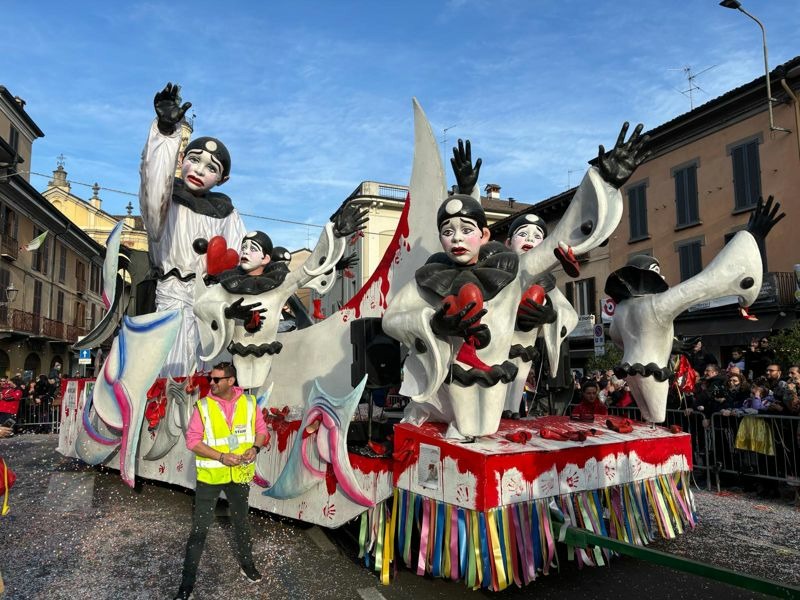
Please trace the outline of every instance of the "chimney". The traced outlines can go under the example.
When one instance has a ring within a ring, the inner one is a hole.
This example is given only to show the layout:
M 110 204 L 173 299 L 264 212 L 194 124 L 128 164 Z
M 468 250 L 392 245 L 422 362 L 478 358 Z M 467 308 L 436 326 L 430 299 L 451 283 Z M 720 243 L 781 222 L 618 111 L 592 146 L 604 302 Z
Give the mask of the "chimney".
M 25 100 L 18 96 L 14 96 L 14 98 L 15 102 L 19 105 L 20 109 L 24 109 L 26 102 Z
M 514 208 L 515 203 L 515 199 L 512 197 L 510 197 L 508 198 L 509 208 L 513 210 Z
M 487 184 L 485 187 L 485 191 L 487 199 L 494 199 L 496 200 L 500 198 L 500 192 L 501 186 L 497 184 Z
M 96 181 L 92 187 L 93 195 L 89 201 L 90 205 L 99 210 L 101 207 L 102 201 L 99 197 L 99 193 L 100 187 Z

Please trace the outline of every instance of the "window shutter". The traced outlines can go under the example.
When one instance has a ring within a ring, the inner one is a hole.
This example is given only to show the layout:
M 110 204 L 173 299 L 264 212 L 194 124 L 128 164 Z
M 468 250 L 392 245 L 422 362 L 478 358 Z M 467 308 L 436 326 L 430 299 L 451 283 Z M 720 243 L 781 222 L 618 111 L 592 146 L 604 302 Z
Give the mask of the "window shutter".
M 747 180 L 748 206 L 755 205 L 761 193 L 760 166 L 758 142 L 754 140 L 746 145 L 746 154 Z
M 693 223 L 699 221 L 698 195 L 697 192 L 697 178 L 696 167 L 694 165 L 686 169 L 687 187 L 687 212 L 689 223 Z
M 595 284 L 595 278 L 593 277 L 586 280 L 587 308 L 589 313 L 595 314 L 596 316 L 600 314 L 598 311 L 599 304 L 597 302 Z

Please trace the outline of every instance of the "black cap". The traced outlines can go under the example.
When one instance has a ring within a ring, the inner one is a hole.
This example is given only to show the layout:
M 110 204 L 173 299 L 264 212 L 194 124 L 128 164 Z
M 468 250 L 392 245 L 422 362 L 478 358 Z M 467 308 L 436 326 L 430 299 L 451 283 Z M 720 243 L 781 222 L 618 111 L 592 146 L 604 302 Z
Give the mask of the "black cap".
M 508 231 L 508 239 L 510 239 L 519 228 L 525 225 L 534 225 L 540 228 L 545 238 L 549 234 L 544 221 L 541 217 L 531 213 L 518 216 L 512 223 Z
M 279 246 L 275 246 L 271 253 L 271 259 L 275 261 L 283 261 L 287 262 L 291 261 L 291 254 L 287 248 Z
M 250 231 L 242 238 L 242 243 L 250 239 L 260 246 L 264 255 L 272 257 L 273 249 L 272 241 L 266 233 L 259 231 Z
M 437 227 L 441 227 L 442 223 L 447 220 L 456 217 L 466 218 L 475 221 L 481 229 L 487 227 L 487 222 L 484 210 L 480 203 L 471 196 L 463 194 L 454 194 L 446 199 L 439 208 L 437 214 Z
M 222 178 L 229 177 L 231 166 L 231 158 L 227 148 L 220 140 L 212 137 L 201 137 L 193 140 L 188 144 L 184 151 L 184 156 L 188 156 L 191 151 L 208 151 L 220 164 L 222 168 Z
M 658 267 L 660 272 L 660 263 L 655 257 L 648 255 L 641 254 L 639 255 L 634 255 L 627 261 L 626 266 L 630 266 L 653 271 L 653 266 Z

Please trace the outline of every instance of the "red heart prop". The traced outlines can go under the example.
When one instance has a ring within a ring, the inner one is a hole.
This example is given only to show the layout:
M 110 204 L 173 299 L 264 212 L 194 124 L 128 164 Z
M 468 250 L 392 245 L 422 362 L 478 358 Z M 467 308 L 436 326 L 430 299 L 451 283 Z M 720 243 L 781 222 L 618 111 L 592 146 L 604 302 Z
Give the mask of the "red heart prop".
M 483 309 L 483 297 L 479 287 L 472 283 L 466 283 L 460 289 L 457 297 L 454 295 L 449 295 L 443 299 L 443 303 L 447 303 L 450 305 L 445 314 L 452 315 L 458 313 L 469 303 L 474 302 L 475 306 L 466 314 L 465 318 L 469 318 L 478 312 Z
M 215 236 L 208 242 L 207 253 L 207 271 L 209 275 L 217 275 L 222 272 L 236 267 L 239 263 L 239 254 L 233 249 L 228 247 L 225 239 L 221 236 Z
M 521 300 L 521 304 L 525 302 L 528 298 L 538 304 L 543 304 L 545 296 L 545 291 L 543 287 L 538 285 L 531 285 L 523 294 Z

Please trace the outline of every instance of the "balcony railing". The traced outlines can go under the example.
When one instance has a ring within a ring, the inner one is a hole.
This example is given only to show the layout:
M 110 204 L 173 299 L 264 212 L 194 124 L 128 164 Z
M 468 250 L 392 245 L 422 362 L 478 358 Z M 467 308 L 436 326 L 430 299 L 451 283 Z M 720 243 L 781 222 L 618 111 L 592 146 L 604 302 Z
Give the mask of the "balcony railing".
M 66 325 L 66 340 L 73 343 L 77 341 L 78 337 L 86 335 L 86 330 L 85 328 L 73 325 Z
M 8 235 L 0 235 L 0 255 L 15 261 L 18 257 L 19 251 L 19 243 L 17 239 Z
M 85 276 L 84 278 L 78 278 L 76 281 L 76 292 L 79 294 L 85 294 L 87 289 L 87 284 Z
M 65 328 L 64 323 L 46 318 L 41 318 L 41 334 L 44 336 L 56 339 L 64 339 L 64 332 Z

